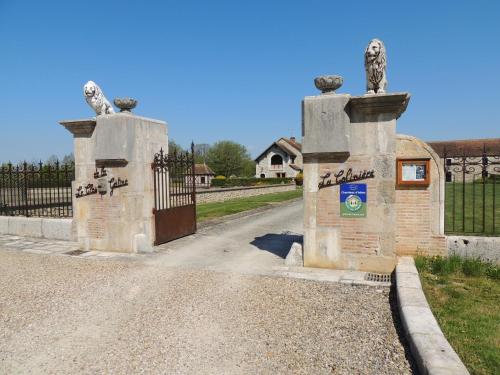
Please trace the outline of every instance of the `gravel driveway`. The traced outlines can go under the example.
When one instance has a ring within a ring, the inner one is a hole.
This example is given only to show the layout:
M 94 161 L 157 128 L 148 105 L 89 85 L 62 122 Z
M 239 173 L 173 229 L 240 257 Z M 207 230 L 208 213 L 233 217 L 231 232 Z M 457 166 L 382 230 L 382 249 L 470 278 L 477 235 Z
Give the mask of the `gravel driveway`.
M 276 277 L 204 267 L 197 256 L 191 267 L 189 257 L 180 257 L 171 264 L 168 260 L 176 250 L 171 248 L 164 254 L 145 259 L 88 259 L 65 256 L 34 254 L 0 249 L 0 374 L 27 373 L 60 374 L 76 373 L 153 374 L 177 373 L 188 374 L 405 374 L 413 372 L 394 324 L 389 301 L 389 289 Z M 197 240 L 205 241 L 213 233 L 208 229 Z

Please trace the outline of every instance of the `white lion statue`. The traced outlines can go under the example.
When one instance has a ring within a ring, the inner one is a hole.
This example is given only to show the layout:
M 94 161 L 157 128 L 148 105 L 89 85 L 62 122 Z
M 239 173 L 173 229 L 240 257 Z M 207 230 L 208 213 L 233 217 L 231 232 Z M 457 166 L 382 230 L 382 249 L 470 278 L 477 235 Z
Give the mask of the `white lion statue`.
M 96 83 L 92 81 L 88 81 L 84 86 L 83 90 L 85 98 L 88 104 L 93 108 L 97 115 L 108 114 L 116 113 L 115 112 L 109 101 L 105 97 L 100 87 Z
M 386 72 L 386 67 L 387 63 L 385 47 L 382 41 L 378 39 L 372 39 L 366 48 L 364 58 L 365 67 L 367 78 L 367 94 L 384 93 L 386 92 L 387 85 Z

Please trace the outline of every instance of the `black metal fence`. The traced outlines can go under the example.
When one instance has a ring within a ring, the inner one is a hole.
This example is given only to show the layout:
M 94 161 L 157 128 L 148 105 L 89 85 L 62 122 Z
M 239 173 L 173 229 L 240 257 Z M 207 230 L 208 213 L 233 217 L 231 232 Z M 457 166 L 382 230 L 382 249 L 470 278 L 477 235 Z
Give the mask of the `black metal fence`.
M 445 192 L 445 233 L 457 233 L 487 235 L 500 235 L 500 155 L 491 155 L 483 147 L 483 154 L 479 156 L 473 156 L 444 153 L 444 166 L 446 175 Z
M 29 164 L 25 162 L 19 165 L 5 164 L 0 166 L 0 216 L 26 216 L 49 217 L 69 217 L 73 215 L 72 202 L 72 191 L 71 184 L 75 176 L 74 164 L 68 164 L 60 165 L 58 161 L 52 165 L 40 163 L 36 164 Z

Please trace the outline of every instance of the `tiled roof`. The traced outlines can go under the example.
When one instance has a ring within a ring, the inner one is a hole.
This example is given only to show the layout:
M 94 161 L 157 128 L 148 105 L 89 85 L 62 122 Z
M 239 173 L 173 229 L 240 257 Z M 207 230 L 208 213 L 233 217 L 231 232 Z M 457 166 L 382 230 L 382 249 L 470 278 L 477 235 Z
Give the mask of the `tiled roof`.
M 195 164 L 194 169 L 195 171 L 193 172 L 197 175 L 215 175 L 213 171 L 205 164 Z
M 267 148 L 256 158 L 253 160 L 257 161 L 268 152 L 271 147 L 275 146 L 279 148 L 286 153 L 293 156 L 297 156 L 301 151 L 301 144 L 292 139 L 282 137 L 278 141 L 274 142 Z M 284 142 L 280 142 L 281 140 L 286 141 Z
M 301 151 L 301 144 L 297 142 L 296 141 L 294 137 L 294 139 L 286 138 L 281 138 L 284 140 L 288 143 L 293 147 L 298 150 Z
M 500 138 L 491 138 L 487 139 L 481 139 L 461 140 L 445 141 L 427 142 L 442 159 L 445 154 L 448 156 L 481 156 L 484 152 L 488 155 L 500 155 Z
M 274 142 L 267 148 L 256 158 L 253 160 L 258 161 L 262 156 L 266 155 L 269 150 L 270 149 L 274 146 L 278 147 L 280 149 L 286 153 L 288 153 L 291 151 L 286 149 L 283 146 L 276 142 Z

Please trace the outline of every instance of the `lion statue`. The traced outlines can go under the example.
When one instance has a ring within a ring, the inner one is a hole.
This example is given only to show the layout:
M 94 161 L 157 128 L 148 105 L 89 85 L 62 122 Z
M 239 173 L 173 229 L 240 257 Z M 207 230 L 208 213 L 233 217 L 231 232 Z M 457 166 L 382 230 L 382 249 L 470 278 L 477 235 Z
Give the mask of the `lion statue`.
M 116 113 L 115 112 L 109 101 L 105 97 L 100 87 L 96 83 L 92 81 L 88 81 L 84 86 L 83 90 L 85 98 L 88 104 L 93 108 L 97 115 L 108 114 Z
M 385 47 L 382 41 L 378 39 L 372 39 L 366 48 L 364 56 L 364 61 L 367 78 L 367 94 L 385 93 L 387 87 L 386 70 L 387 61 Z

